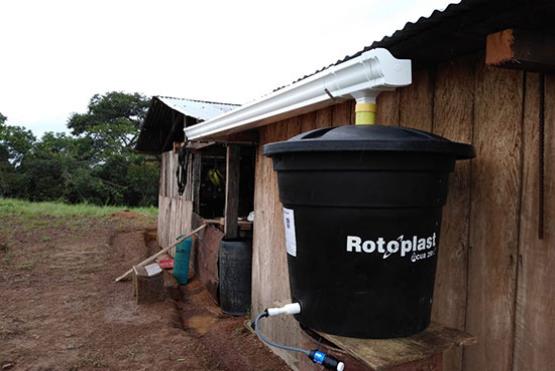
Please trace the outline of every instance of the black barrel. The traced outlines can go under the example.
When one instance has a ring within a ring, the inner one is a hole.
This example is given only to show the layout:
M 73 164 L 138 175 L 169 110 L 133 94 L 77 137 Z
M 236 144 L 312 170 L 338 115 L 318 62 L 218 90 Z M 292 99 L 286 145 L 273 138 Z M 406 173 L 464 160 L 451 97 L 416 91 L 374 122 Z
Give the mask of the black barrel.
M 219 292 L 220 306 L 225 313 L 233 315 L 244 315 L 250 310 L 251 302 L 251 282 L 252 260 L 252 242 L 249 240 L 222 240 L 219 252 Z
M 439 243 L 442 211 L 447 195 L 449 173 L 453 171 L 456 159 L 474 158 L 473 146 L 453 142 L 426 132 L 404 128 L 375 125 L 348 126 L 313 130 L 285 141 L 264 146 L 264 154 L 273 158 L 274 169 L 278 172 L 279 193 L 284 210 L 284 220 L 292 300 L 301 304 L 301 313 L 295 317 L 305 326 L 332 334 L 364 338 L 387 338 L 407 336 L 424 330 L 430 321 L 434 282 Z

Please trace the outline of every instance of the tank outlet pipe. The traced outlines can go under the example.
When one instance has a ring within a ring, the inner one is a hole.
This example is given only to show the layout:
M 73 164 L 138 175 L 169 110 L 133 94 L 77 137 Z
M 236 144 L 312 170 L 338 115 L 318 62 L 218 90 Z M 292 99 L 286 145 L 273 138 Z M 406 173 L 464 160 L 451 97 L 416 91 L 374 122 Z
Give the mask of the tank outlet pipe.
M 262 334 L 259 324 L 260 320 L 264 318 L 277 316 L 280 315 L 290 315 L 299 314 L 301 311 L 301 307 L 299 303 L 291 303 L 281 307 L 273 308 L 268 308 L 257 315 L 255 320 L 252 325 L 258 338 L 269 346 L 288 351 L 305 354 L 313 363 L 321 365 L 330 370 L 343 371 L 345 367 L 344 363 L 332 356 L 317 349 L 311 350 L 280 344 L 272 341 Z
M 290 315 L 299 314 L 301 310 L 300 304 L 298 303 L 291 303 L 278 308 L 270 308 L 266 309 L 269 318 L 270 317 L 280 315 Z

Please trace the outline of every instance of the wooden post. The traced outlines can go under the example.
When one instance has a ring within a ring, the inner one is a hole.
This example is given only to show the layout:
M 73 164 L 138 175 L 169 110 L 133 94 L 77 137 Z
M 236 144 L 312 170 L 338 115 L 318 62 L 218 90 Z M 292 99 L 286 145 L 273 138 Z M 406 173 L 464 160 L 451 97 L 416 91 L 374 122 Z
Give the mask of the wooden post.
M 192 154 L 188 154 L 186 159 L 187 165 L 186 164 L 187 170 L 186 178 L 187 180 L 185 188 L 185 189 L 183 194 L 185 199 L 189 201 L 193 201 L 194 193 L 193 175 L 194 169 L 193 171 L 194 161 L 194 155 Z
M 193 213 L 199 213 L 200 209 L 200 196 L 201 174 L 201 170 L 202 156 L 201 152 L 193 153 L 192 176 L 191 182 L 192 188 Z
M 227 146 L 226 167 L 226 191 L 225 202 L 224 229 L 225 239 L 232 239 L 238 237 L 238 212 L 239 190 L 240 164 L 240 146 L 231 144 Z

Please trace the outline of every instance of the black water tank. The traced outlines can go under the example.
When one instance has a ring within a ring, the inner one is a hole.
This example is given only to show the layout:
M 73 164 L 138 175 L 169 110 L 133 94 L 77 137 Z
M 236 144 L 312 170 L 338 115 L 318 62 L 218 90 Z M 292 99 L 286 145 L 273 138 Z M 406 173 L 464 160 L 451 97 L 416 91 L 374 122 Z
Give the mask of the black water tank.
M 220 306 L 225 313 L 233 315 L 244 315 L 250 310 L 251 302 L 252 241 L 250 240 L 222 240 L 219 252 L 219 292 Z
M 285 141 L 264 146 L 264 154 L 271 157 L 278 176 L 280 198 L 284 208 L 284 219 L 292 300 L 301 302 L 301 313 L 295 317 L 305 326 L 332 334 L 364 338 L 386 338 L 407 336 L 424 330 L 429 325 L 439 241 L 442 210 L 448 191 L 448 174 L 453 171 L 455 160 L 475 157 L 473 146 L 453 142 L 429 133 L 411 129 L 376 125 L 348 126 L 313 130 Z

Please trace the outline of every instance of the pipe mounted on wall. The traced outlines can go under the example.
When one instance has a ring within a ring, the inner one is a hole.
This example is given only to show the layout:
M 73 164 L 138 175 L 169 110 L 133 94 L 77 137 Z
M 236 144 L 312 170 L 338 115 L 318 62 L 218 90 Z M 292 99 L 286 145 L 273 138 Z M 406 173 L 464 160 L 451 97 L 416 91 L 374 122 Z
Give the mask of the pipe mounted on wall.
M 411 84 L 411 60 L 395 59 L 387 49 L 378 48 L 367 51 L 358 56 L 343 63 L 332 66 L 307 78 L 224 114 L 185 129 L 185 134 L 188 140 L 194 140 L 225 135 L 254 128 L 334 104 L 336 99 L 347 98 L 355 98 L 358 103 L 374 103 L 379 92 L 392 90 Z

